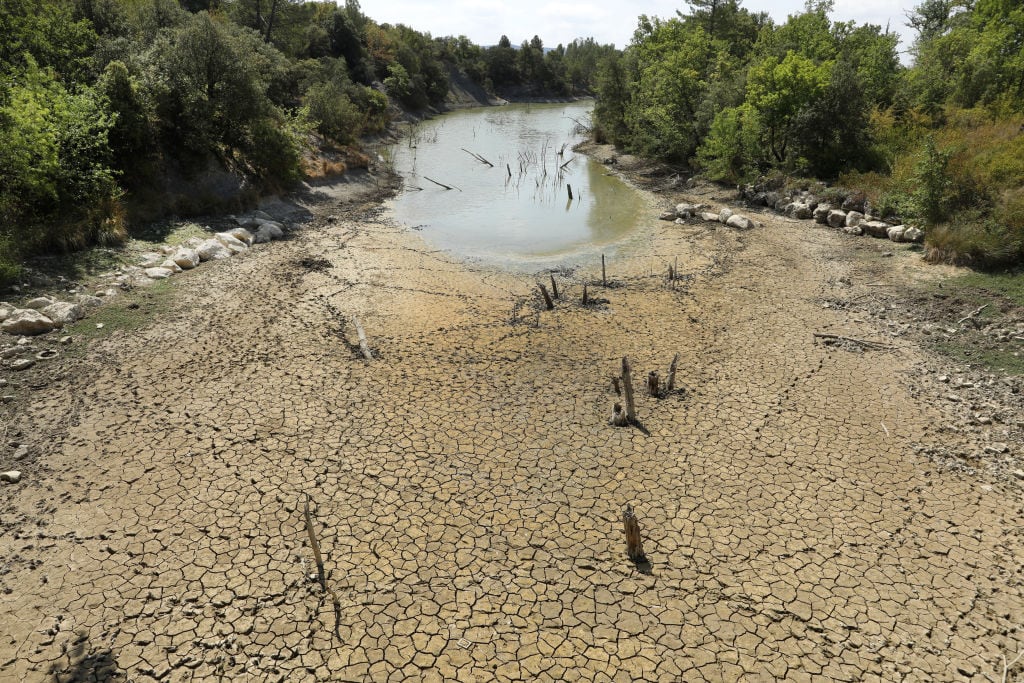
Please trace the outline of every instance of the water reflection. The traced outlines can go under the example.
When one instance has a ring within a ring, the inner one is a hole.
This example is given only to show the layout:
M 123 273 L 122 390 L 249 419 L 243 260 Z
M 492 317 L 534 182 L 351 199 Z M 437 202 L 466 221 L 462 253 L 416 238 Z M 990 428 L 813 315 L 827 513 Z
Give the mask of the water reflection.
M 568 105 L 515 105 L 456 112 L 418 125 L 408 139 L 391 149 L 396 168 L 405 178 L 405 189 L 391 204 L 398 220 L 420 228 L 426 240 L 460 255 L 510 265 L 518 261 L 530 262 L 564 260 L 617 240 L 633 230 L 642 207 L 640 197 L 615 177 L 606 175 L 601 165 L 574 153 L 571 147 L 581 139 L 574 122 L 588 116 L 589 103 L 575 103 Z

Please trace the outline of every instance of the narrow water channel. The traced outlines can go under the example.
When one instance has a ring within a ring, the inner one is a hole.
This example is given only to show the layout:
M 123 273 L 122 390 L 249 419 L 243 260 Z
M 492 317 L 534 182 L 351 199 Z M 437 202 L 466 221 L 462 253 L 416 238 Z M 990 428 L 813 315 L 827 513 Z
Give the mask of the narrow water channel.
M 591 101 L 566 104 L 538 105 L 521 104 L 456 111 L 416 125 L 408 137 L 390 149 L 395 169 L 404 177 L 404 187 L 390 205 L 397 220 L 422 232 L 427 242 L 461 257 L 516 269 L 533 269 L 568 265 L 582 260 L 628 236 L 636 228 L 643 201 L 637 193 L 595 161 L 573 152 L 572 147 L 584 138 L 578 123 L 590 120 Z

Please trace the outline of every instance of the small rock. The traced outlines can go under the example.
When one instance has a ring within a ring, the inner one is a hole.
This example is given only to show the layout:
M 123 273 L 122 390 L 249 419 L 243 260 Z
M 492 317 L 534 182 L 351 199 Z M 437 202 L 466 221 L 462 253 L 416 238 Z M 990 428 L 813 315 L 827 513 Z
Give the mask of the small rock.
M 846 226 L 846 212 L 833 209 L 828 211 L 826 221 L 829 226 L 835 228 L 842 228 Z
M 151 267 L 144 270 L 146 277 L 156 280 L 169 278 L 174 272 L 168 268 L 160 267 Z
M 663 212 L 659 217 L 660 220 L 667 221 L 674 221 L 676 218 L 676 213 L 671 211 L 667 212 Z
M 863 221 L 859 224 L 865 234 L 878 238 L 887 238 L 891 226 L 889 224 L 882 221 Z
M 898 243 L 903 241 L 903 237 L 905 229 L 905 226 L 892 226 L 887 229 L 886 233 L 888 238 L 892 241 Z
M 0 482 L 13 483 L 18 483 L 21 478 L 21 472 L 16 470 L 9 471 L 0 473 Z
M 14 460 L 18 461 L 22 460 L 28 456 L 29 452 L 29 446 L 25 444 L 20 444 L 16 449 L 13 455 Z M 14 398 L 13 396 L 9 397 L 13 400 Z
M 27 302 L 24 306 L 25 309 L 40 310 L 54 303 L 54 299 L 50 297 L 36 297 Z
M 259 243 L 265 243 L 275 239 L 280 239 L 285 235 L 281 225 L 274 222 L 262 222 L 259 226 L 254 236 L 254 242 Z
M 1018 469 L 1013 472 L 1014 477 L 1015 477 L 1019 480 L 1024 480 L 1024 470 Z
M 849 211 L 846 216 L 845 227 L 854 227 L 859 225 L 864 219 L 864 214 L 857 211 Z
M 16 396 L 12 395 L 3 395 L 0 399 L 3 403 L 10 403 L 14 401 Z
M 169 258 L 160 264 L 159 268 L 164 268 L 170 270 L 174 275 L 183 271 L 183 269 L 172 259 Z
M 0 323 L 7 319 L 16 309 L 16 307 L 6 302 L 0 302 Z
M 742 230 L 749 230 L 755 227 L 754 221 L 746 217 L 738 215 L 732 215 L 724 222 L 730 227 Z
M 3 349 L 0 353 L 0 359 L 7 359 L 12 358 L 16 356 L 21 352 L 21 348 L 17 346 L 13 346 Z
M 247 245 L 250 246 L 254 243 L 254 236 L 249 230 L 244 227 L 239 227 L 225 232 Z
M 70 345 L 74 339 L 70 336 L 65 336 L 60 338 L 59 343 L 63 345 Z
M 857 226 L 847 227 L 842 228 L 843 232 L 847 234 L 855 236 L 859 236 L 863 234 L 863 230 L 858 224 Z
M 714 222 L 718 222 L 718 214 L 710 212 L 701 212 L 700 217 L 705 221 Z
M 97 296 L 92 296 L 84 294 L 76 296 L 76 303 L 87 309 L 97 308 L 102 305 L 103 301 Z
M 35 359 L 29 358 L 12 361 L 9 367 L 12 371 L 22 371 L 30 368 L 35 365 L 36 362 Z
M 728 219 L 734 214 L 731 210 L 727 208 L 722 208 L 718 215 L 718 221 L 722 223 L 727 223 Z
M 148 268 L 157 267 L 165 260 L 165 255 L 157 252 L 150 252 L 142 255 L 140 258 L 139 266 L 144 269 Z

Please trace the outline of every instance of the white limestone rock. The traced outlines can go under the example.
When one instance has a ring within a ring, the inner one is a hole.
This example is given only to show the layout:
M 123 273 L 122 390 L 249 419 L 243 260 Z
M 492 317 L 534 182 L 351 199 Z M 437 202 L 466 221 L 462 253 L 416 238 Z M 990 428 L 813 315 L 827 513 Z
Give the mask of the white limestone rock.
M 16 309 L 0 326 L 4 333 L 15 335 L 24 335 L 31 336 L 45 333 L 54 329 L 56 325 L 53 321 L 41 312 L 30 309 Z

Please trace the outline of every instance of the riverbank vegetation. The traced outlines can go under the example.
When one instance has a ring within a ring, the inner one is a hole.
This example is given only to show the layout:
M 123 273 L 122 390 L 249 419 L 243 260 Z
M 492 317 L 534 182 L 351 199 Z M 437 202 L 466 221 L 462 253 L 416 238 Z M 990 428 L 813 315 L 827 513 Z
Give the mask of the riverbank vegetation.
M 900 64 L 897 36 L 883 27 L 831 21 L 832 0 L 809 0 L 804 11 L 776 25 L 765 14 L 747 10 L 736 0 L 689 0 L 689 11 L 667 19 L 641 17 L 631 45 L 602 64 L 596 113 L 597 136 L 633 152 L 699 170 L 712 179 L 736 184 L 775 174 L 792 179 L 819 178 L 866 191 L 875 212 L 916 223 L 927 231 L 927 254 L 930 260 L 987 267 L 1018 265 L 1024 255 L 1024 57 L 1024 6 L 1005 0 L 924 0 L 907 18 L 916 35 L 910 48 L 911 66 Z
M 452 75 L 458 73 L 490 91 L 536 96 L 582 94 L 591 90 L 600 60 L 615 50 L 586 39 L 546 51 L 539 36 L 515 49 L 505 36 L 492 48 L 479 47 L 464 37 L 435 38 L 406 26 L 377 23 L 363 13 L 357 0 L 341 3 L 279 0 L 7 0 L 0 5 L 0 240 L 0 285 L 15 278 L 26 255 L 122 240 L 133 225 L 168 213 L 191 214 L 235 207 L 263 192 L 286 187 L 305 174 L 367 164 L 367 157 L 349 148 L 364 136 L 381 133 L 394 115 L 444 105 Z M 329 163 L 316 160 L 324 152 Z

